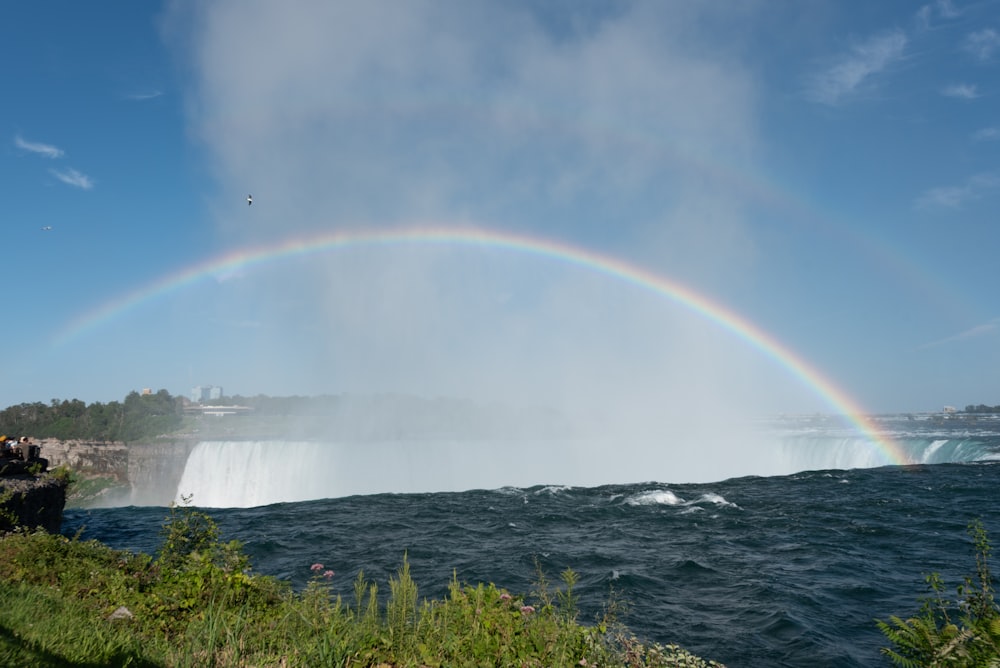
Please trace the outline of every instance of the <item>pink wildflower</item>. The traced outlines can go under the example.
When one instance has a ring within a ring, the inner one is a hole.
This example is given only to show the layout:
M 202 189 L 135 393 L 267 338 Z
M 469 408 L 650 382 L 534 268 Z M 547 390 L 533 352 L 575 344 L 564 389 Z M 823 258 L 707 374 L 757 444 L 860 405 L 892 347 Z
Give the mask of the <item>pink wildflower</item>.
M 324 565 L 320 563 L 315 563 L 310 567 L 311 571 L 316 572 L 322 571 L 324 569 Z
M 509 593 L 504 593 L 500 595 L 500 600 L 503 601 L 509 601 L 513 598 L 512 597 Z
M 525 605 L 520 608 L 521 613 L 527 615 L 527 614 L 531 614 L 535 612 L 535 608 L 529 605 Z
M 334 575 L 334 571 L 330 570 L 326 570 L 323 574 L 323 576 L 327 579 L 331 579 Z

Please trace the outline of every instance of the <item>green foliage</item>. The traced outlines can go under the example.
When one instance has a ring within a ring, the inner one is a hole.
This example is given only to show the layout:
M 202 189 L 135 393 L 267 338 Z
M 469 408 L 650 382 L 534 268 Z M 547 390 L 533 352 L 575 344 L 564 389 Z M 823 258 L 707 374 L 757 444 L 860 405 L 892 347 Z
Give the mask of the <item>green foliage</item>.
M 645 645 L 607 617 L 594 626 L 576 624 L 575 573 L 568 569 L 561 574 L 564 589 L 553 592 L 539 568 L 539 584 L 530 600 L 491 585 L 461 585 L 454 574 L 445 600 L 420 602 L 407 557 L 389 584 L 389 595 L 383 607 L 378 600 L 378 587 L 359 572 L 353 584 L 354 601 L 348 606 L 332 591 L 333 572 L 316 563 L 312 579 L 300 594 L 276 579 L 253 575 L 238 542 L 221 543 L 215 521 L 185 501 L 181 507 L 172 507 L 163 527 L 163 542 L 157 557 L 114 550 L 97 542 L 20 530 L 0 539 L 0 665 L 266 666 L 578 666 L 691 666 L 705 668 L 717 666 L 674 646 Z
M 390 577 L 389 584 L 390 594 L 386 607 L 386 624 L 390 640 L 395 638 L 404 639 L 410 637 L 417 620 L 417 587 L 411 577 L 408 559 L 404 553 L 403 564 L 395 578 Z
M 176 570 L 186 564 L 192 557 L 196 558 L 203 557 L 213 563 L 219 547 L 218 542 L 219 534 L 217 525 L 209 515 L 190 506 L 191 496 L 182 497 L 183 506 L 178 507 L 176 503 L 171 503 L 168 516 L 165 520 L 161 532 L 162 543 L 159 553 L 159 563 L 165 568 Z
M 68 478 L 69 484 L 67 490 L 65 509 L 93 506 L 96 501 L 111 498 L 127 499 L 131 489 L 129 485 L 113 477 L 94 477 L 90 476 L 82 477 L 72 475 Z M 49 474 L 54 474 L 60 471 L 56 469 Z M 63 466 L 59 469 L 69 470 Z
M 171 432 L 179 428 L 183 421 L 183 399 L 172 397 L 165 389 L 154 394 L 142 395 L 133 391 L 122 402 L 96 403 L 88 405 L 77 399 L 61 401 L 53 398 L 49 405 L 39 402 L 18 404 L 0 411 L 0 433 L 10 436 L 30 435 L 34 438 L 78 439 L 103 442 L 122 441 L 127 442 Z
M 19 519 L 17 514 L 11 507 L 10 503 L 14 498 L 15 492 L 10 489 L 5 489 L 0 492 L 0 531 L 5 531 L 19 526 Z
M 563 582 L 567 588 L 556 593 L 559 606 L 567 620 L 572 622 L 576 620 L 578 612 L 577 607 L 577 597 L 574 592 L 574 588 L 578 580 L 578 575 L 572 569 L 566 568 L 560 575 Z
M 965 413 L 988 414 L 995 414 L 1000 413 L 1000 405 L 996 406 L 990 406 L 983 404 L 977 405 L 967 405 L 964 410 Z
M 64 464 L 49 471 L 49 475 L 56 480 L 66 483 L 67 487 L 71 487 L 78 483 L 78 478 L 70 468 Z
M 892 615 L 888 621 L 875 620 L 878 627 L 895 648 L 883 648 L 883 652 L 895 665 L 907 668 L 930 666 L 982 667 L 1000 666 L 1000 611 L 994 599 L 994 586 L 989 561 L 992 549 L 981 521 L 975 520 L 967 527 L 975 549 L 976 571 L 974 576 L 967 576 L 957 588 L 958 601 L 949 601 L 945 596 L 945 587 L 938 573 L 933 573 L 925 577 L 931 595 L 924 598 L 917 614 L 907 620 Z

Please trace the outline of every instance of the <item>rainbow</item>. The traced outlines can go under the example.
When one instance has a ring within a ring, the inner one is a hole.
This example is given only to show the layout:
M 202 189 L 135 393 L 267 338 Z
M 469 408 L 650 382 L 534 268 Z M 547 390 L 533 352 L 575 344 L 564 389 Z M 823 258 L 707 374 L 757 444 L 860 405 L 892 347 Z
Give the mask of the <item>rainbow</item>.
M 866 416 L 864 410 L 847 394 L 795 353 L 756 325 L 733 311 L 686 286 L 614 257 L 560 242 L 482 228 L 429 226 L 384 230 L 339 231 L 310 237 L 289 239 L 276 244 L 244 248 L 207 260 L 155 281 L 76 318 L 52 340 L 54 346 L 63 346 L 142 303 L 181 289 L 212 276 L 224 275 L 281 259 L 316 254 L 348 247 L 391 245 L 410 243 L 490 247 L 531 255 L 584 268 L 651 292 L 677 303 L 729 331 L 777 363 L 824 400 L 834 412 L 845 416 L 878 450 L 885 464 L 906 465 L 911 461 L 897 443 L 879 432 Z

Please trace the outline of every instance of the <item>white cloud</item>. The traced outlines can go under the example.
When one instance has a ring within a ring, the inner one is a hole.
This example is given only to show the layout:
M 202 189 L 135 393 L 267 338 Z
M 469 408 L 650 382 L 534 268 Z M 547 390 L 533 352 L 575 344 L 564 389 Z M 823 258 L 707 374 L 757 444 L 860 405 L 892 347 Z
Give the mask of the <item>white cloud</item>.
M 830 105 L 839 103 L 903 56 L 908 40 L 906 35 L 899 29 L 872 37 L 864 42 L 854 46 L 849 53 L 838 59 L 836 63 L 811 78 L 807 85 L 807 96 L 814 101 Z
M 92 189 L 94 184 L 93 180 L 88 176 L 71 167 L 64 170 L 51 169 L 50 172 L 58 179 L 64 183 L 81 189 L 88 190 Z
M 952 209 L 959 209 L 969 202 L 983 197 L 986 193 L 1000 188 L 1000 174 L 994 173 L 984 173 L 972 176 L 963 185 L 937 187 L 929 189 L 918 198 L 915 203 L 916 208 L 921 209 L 947 208 Z
M 974 133 L 973 138 L 978 141 L 991 141 L 1000 140 L 1000 127 L 994 127 L 989 127 L 983 128 Z
M 14 143 L 18 148 L 52 159 L 60 158 L 64 155 L 64 151 L 52 145 L 34 142 L 29 142 L 18 135 L 14 137 Z
M 946 186 L 942 187 L 935 187 L 928 190 L 919 197 L 916 202 L 916 207 L 922 209 L 939 207 L 954 208 L 958 208 L 971 197 L 971 192 L 969 188 L 964 186 Z
M 942 95 L 955 98 L 969 100 L 977 99 L 980 95 L 976 85 L 972 84 L 953 84 L 946 87 L 941 91 Z
M 961 15 L 960 11 L 954 8 L 951 0 L 937 0 L 936 5 L 940 14 L 944 18 L 956 18 Z
M 943 19 L 954 19 L 962 14 L 954 8 L 950 0 L 938 0 L 933 4 L 924 5 L 916 12 L 916 22 L 919 30 L 923 30 L 930 29 L 935 11 Z
M 74 187 L 86 190 L 92 189 L 94 185 L 93 179 L 72 167 L 63 169 L 50 169 L 49 172 L 60 181 Z M 26 141 L 18 134 L 14 139 L 14 143 L 18 148 L 52 159 L 57 159 L 64 157 L 64 151 L 52 145 Z
M 153 90 L 149 91 L 133 93 L 124 95 L 124 99 L 135 101 L 144 101 L 157 98 L 163 95 L 163 91 L 159 90 Z
M 1000 46 L 1000 33 L 990 27 L 985 29 L 971 33 L 967 36 L 962 47 L 980 61 L 987 61 L 991 59 L 994 53 Z
M 920 350 L 940 346 L 950 343 L 968 340 L 977 338 L 997 332 L 1000 328 L 1000 318 L 993 318 L 987 322 L 977 325 L 958 333 L 939 340 L 927 343 L 922 345 L 916 349 Z

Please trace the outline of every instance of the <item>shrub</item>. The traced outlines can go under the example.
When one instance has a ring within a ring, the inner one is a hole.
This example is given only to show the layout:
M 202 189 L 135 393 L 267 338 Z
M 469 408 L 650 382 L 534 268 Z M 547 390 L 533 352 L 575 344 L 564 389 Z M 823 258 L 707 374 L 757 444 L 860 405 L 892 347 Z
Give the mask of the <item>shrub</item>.
M 974 576 L 967 576 L 957 588 L 958 599 L 953 602 L 945 599 L 943 583 L 939 574 L 933 572 L 925 578 L 930 591 L 916 615 L 907 619 L 891 616 L 888 622 L 876 620 L 877 626 L 896 648 L 883 648 L 882 652 L 896 665 L 905 668 L 929 666 L 944 666 L 969 667 L 1000 666 L 1000 610 L 995 602 L 993 579 L 989 566 L 991 546 L 980 519 L 969 523 L 968 531 L 973 540 L 975 552 L 976 571 Z

